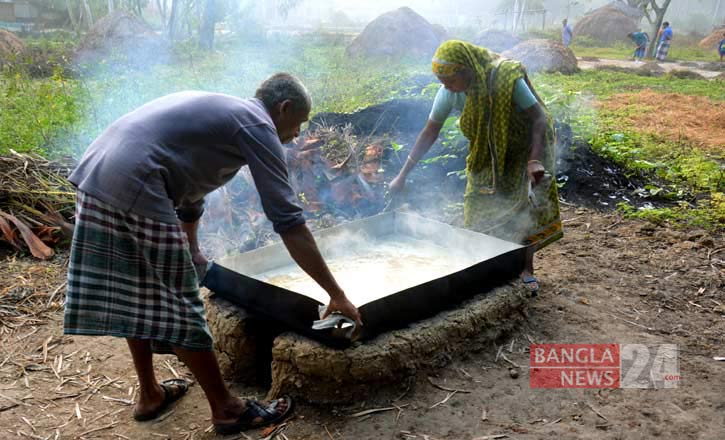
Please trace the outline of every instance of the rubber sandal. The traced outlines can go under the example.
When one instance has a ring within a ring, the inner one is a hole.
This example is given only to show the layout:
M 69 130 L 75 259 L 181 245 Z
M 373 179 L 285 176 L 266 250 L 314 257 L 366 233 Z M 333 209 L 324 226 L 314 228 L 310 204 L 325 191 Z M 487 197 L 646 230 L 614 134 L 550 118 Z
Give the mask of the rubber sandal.
M 532 295 L 536 295 L 538 293 L 539 287 L 537 278 L 533 276 L 525 276 L 527 277 L 522 277 L 522 281 L 524 285 L 529 291 Z
M 288 395 L 267 404 L 263 404 L 253 400 L 245 400 L 247 407 L 235 422 L 223 424 L 214 424 L 214 428 L 217 434 L 222 435 L 227 435 L 236 434 L 242 431 L 268 426 L 279 422 L 285 419 L 291 414 L 293 407 L 293 401 Z M 277 405 L 283 400 L 288 401 L 287 409 L 281 413 L 276 411 Z M 261 417 L 262 421 L 256 421 L 254 420 Z
M 164 399 L 157 409 L 147 414 L 139 414 L 134 411 L 133 418 L 137 421 L 147 421 L 155 419 L 168 409 L 170 405 L 177 401 L 187 393 L 189 386 L 188 380 L 180 379 L 168 379 L 163 381 L 159 384 L 164 392 Z

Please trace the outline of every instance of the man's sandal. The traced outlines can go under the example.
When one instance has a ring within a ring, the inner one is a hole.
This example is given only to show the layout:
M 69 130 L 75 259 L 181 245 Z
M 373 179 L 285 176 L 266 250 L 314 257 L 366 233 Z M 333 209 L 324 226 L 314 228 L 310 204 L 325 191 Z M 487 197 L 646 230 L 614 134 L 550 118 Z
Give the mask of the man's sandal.
M 141 414 L 134 411 L 133 418 L 137 421 L 147 421 L 155 419 L 168 409 L 170 405 L 180 399 L 188 391 L 189 385 L 188 381 L 181 379 L 168 379 L 163 381 L 159 384 L 164 392 L 164 397 L 162 402 L 154 411 L 145 414 Z
M 258 402 L 254 400 L 245 400 L 246 408 L 234 423 L 214 424 L 214 428 L 217 434 L 222 435 L 236 434 L 242 431 L 259 428 L 280 422 L 286 418 L 291 414 L 293 407 L 293 401 L 289 396 L 284 397 L 267 403 Z M 279 412 L 276 407 L 285 400 L 288 406 L 284 412 Z

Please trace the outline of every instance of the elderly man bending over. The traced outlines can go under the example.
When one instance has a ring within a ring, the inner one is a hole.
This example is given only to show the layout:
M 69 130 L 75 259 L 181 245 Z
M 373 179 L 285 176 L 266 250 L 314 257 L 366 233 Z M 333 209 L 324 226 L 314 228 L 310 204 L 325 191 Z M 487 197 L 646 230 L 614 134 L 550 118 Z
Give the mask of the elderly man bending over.
M 278 73 L 263 82 L 252 99 L 195 91 L 176 93 L 156 99 L 118 119 L 94 141 L 69 179 L 77 188 L 76 225 L 71 248 L 64 326 L 65 334 L 126 337 L 141 388 L 133 416 L 138 420 L 151 420 L 186 392 L 188 385 L 184 380 L 156 381 L 152 361 L 152 353 L 174 353 L 191 369 L 204 391 L 211 407 L 212 421 L 218 433 L 229 434 L 279 421 L 290 413 L 293 404 L 288 397 L 265 403 L 243 400 L 230 393 L 221 377 L 199 292 L 195 267 L 208 263 L 198 247 L 197 226 L 203 212 L 204 196 L 230 180 L 245 165 L 249 166 L 265 212 L 295 261 L 331 295 L 327 313 L 338 311 L 361 322 L 357 309 L 351 304 L 326 265 L 307 226 L 289 181 L 282 145 L 299 135 L 300 125 L 308 119 L 312 101 L 303 85 L 290 74 Z

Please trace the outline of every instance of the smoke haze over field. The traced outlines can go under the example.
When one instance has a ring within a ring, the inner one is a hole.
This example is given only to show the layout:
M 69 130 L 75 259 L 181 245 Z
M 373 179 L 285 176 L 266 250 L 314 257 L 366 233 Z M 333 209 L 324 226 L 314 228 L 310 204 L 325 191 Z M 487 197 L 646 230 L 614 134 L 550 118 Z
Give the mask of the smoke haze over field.
M 562 19 L 568 17 L 575 22 L 579 18 L 589 11 L 612 2 L 612 0 L 523 0 L 516 2 L 512 0 L 453 0 L 444 2 L 433 0 L 305 0 L 289 11 L 287 18 L 272 11 L 263 12 L 257 8 L 257 16 L 268 24 L 309 25 L 330 25 L 360 27 L 381 14 L 400 7 L 406 6 L 411 8 L 431 22 L 449 27 L 464 26 L 476 26 L 482 28 L 499 28 L 505 25 L 506 17 L 501 13 L 506 10 L 513 10 L 515 3 L 527 10 L 547 10 L 545 21 L 547 27 L 559 24 Z M 668 17 L 682 30 L 688 31 L 709 32 L 712 26 L 723 21 L 725 17 L 725 3 L 717 0 L 672 0 L 669 8 Z M 644 20 L 642 24 L 647 27 L 648 23 Z M 540 17 L 536 23 L 541 23 Z

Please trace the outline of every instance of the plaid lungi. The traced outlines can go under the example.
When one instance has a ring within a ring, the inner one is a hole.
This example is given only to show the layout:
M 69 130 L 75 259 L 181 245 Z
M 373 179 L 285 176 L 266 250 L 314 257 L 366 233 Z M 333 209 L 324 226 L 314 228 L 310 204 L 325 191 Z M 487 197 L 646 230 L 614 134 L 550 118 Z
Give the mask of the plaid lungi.
M 671 44 L 670 40 L 665 40 L 660 42 L 657 48 L 657 50 L 656 57 L 658 61 L 665 61 L 666 58 Z
M 169 353 L 172 345 L 191 350 L 211 350 L 213 346 L 211 334 L 206 323 L 204 305 L 199 293 L 197 278 L 188 247 L 187 237 L 178 224 L 165 223 L 122 211 L 78 190 L 76 205 L 76 223 L 71 247 L 64 321 L 64 333 L 76 335 L 103 335 L 151 340 L 154 352 Z

